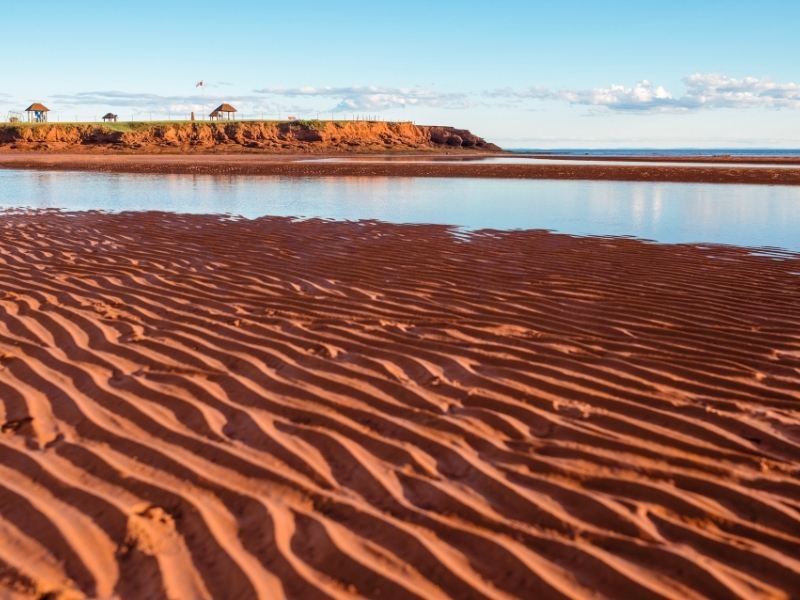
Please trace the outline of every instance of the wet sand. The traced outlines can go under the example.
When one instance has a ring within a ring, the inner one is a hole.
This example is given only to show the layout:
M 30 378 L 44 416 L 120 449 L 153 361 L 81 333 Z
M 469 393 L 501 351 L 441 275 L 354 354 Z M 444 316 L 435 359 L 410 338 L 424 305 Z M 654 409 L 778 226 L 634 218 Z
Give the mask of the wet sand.
M 798 256 L 719 246 L 661 245 L 620 238 L 580 238 L 537 231 L 481 232 L 466 237 L 444 227 L 261 218 L 253 221 L 197 215 L 6 212 L 0 224 L 0 593 L 12 598 L 225 598 L 790 598 L 800 589 L 800 266 Z
M 468 162 L 464 164 L 446 164 L 432 160 L 428 162 L 347 162 L 308 162 L 309 156 L 290 157 L 274 155 L 136 155 L 0 154 L 0 169 L 21 169 L 166 174 L 253 175 L 300 177 L 340 177 L 344 176 L 489 178 L 595 180 L 792 185 L 800 185 L 800 166 L 796 169 L 778 165 L 774 169 L 764 166 L 752 167 L 733 165 L 729 167 L 666 166 L 636 165 L 632 159 L 630 165 L 586 165 L 560 164 L 555 159 L 552 165 L 532 164 L 484 164 Z

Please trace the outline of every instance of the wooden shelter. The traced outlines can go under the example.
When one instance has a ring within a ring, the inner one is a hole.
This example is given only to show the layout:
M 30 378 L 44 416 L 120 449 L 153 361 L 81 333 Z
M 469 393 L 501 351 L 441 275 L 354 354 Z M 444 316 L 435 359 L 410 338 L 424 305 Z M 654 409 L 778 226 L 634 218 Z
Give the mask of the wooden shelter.
M 24 110 L 27 114 L 28 121 L 31 122 L 44 123 L 48 121 L 47 116 L 49 109 L 40 103 L 34 103 Z
M 229 120 L 233 119 L 233 115 L 238 111 L 234 107 L 227 103 L 223 103 L 213 111 L 210 113 L 209 118 L 213 120 Z
M 106 115 L 101 118 L 105 122 L 117 122 L 118 120 L 118 116 L 114 114 L 110 113 L 107 113 Z

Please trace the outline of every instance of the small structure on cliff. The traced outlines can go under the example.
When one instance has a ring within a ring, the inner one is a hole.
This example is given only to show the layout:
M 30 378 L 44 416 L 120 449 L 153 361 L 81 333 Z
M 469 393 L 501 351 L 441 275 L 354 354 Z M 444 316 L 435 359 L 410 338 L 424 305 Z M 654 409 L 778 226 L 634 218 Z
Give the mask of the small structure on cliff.
M 34 103 L 24 110 L 27 114 L 28 121 L 31 122 L 44 123 L 48 121 L 47 116 L 49 109 L 40 103 Z
M 212 120 L 232 120 L 234 115 L 237 111 L 234 107 L 227 103 L 223 103 L 213 111 L 210 113 L 209 118 Z
M 105 122 L 117 122 L 118 120 L 118 116 L 114 114 L 110 113 L 107 113 L 106 115 L 101 118 Z

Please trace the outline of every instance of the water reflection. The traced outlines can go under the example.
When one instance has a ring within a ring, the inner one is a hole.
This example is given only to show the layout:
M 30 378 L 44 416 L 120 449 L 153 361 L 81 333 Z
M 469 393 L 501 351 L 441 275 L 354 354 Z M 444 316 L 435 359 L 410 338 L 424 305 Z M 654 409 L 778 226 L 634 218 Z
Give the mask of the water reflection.
M 559 157 L 544 158 L 535 156 L 518 155 L 514 156 L 482 156 L 478 155 L 454 156 L 437 156 L 425 157 L 400 155 L 394 156 L 316 158 L 304 159 L 300 162 L 397 163 L 429 163 L 434 162 L 438 164 L 517 164 L 558 166 L 563 165 L 582 166 L 591 165 L 636 167 L 640 166 L 669 167 L 740 168 L 800 169 L 800 163 L 723 161 L 715 162 L 689 161 L 649 161 L 638 158 L 634 161 L 628 160 L 610 160 L 574 159 Z
M 232 213 L 251 218 L 270 215 L 347 219 L 377 219 L 390 222 L 434 223 L 458 225 L 472 229 L 547 229 L 581 235 L 628 235 L 664 242 L 702 242 L 757 246 L 771 246 L 800 251 L 800 196 L 799 187 L 634 182 L 345 177 L 331 178 L 225 177 L 181 175 L 142 175 L 9 171 L 0 171 L 0 205 L 7 207 L 126 210 L 156 210 L 203 213 Z

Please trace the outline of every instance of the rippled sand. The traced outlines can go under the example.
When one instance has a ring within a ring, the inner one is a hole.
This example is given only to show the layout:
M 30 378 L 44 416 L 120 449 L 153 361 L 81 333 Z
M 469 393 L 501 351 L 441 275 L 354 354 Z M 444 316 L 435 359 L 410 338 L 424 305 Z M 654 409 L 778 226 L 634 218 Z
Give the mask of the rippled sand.
M 0 218 L 0 598 L 235 598 L 676 598 L 782 598 L 800 591 L 800 260 L 779 253 L 757 257 L 740 248 L 655 245 L 627 239 L 580 238 L 539 232 L 456 234 L 444 227 L 263 219 L 250 221 L 190 215 L 10 212 Z

